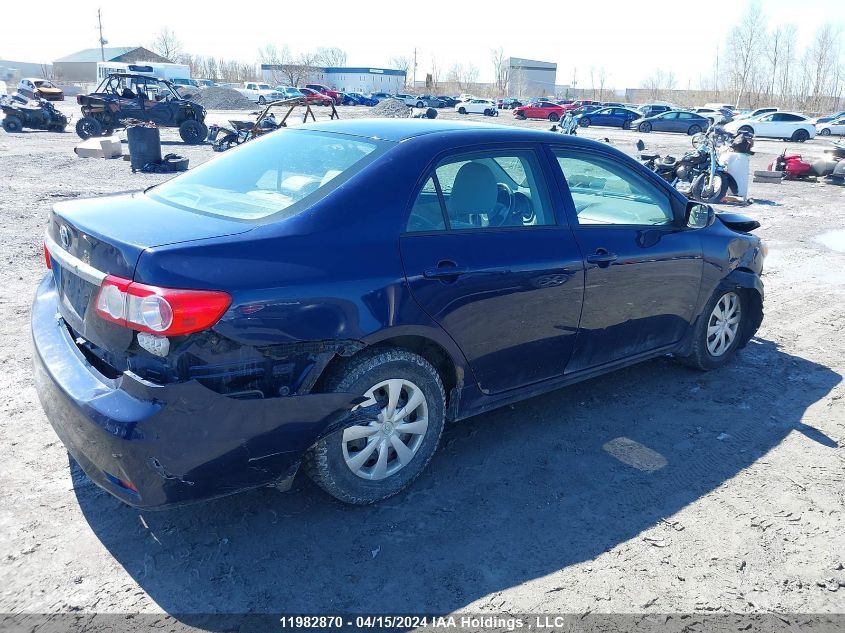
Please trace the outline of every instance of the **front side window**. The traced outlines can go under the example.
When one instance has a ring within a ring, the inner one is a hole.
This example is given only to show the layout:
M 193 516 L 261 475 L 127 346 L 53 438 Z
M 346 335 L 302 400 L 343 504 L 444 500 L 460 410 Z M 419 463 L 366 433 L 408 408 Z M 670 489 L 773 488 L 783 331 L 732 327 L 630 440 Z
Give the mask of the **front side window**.
M 202 212 L 230 218 L 253 220 L 284 212 L 286 218 L 307 208 L 308 198 L 327 191 L 376 157 L 388 144 L 339 135 L 298 130 L 279 130 L 228 152 L 151 190 L 150 195 L 158 200 Z
M 446 159 L 440 163 L 417 197 L 411 211 L 407 227 L 407 232 L 420 232 L 436 230 L 470 230 L 553 225 L 555 221 L 551 205 L 539 164 L 533 150 L 501 150 L 475 153 Z
M 555 150 L 555 154 L 572 196 L 579 225 L 630 225 L 653 226 L 670 225 L 674 223 L 674 217 L 668 195 L 661 191 L 644 177 L 625 165 L 604 157 Z

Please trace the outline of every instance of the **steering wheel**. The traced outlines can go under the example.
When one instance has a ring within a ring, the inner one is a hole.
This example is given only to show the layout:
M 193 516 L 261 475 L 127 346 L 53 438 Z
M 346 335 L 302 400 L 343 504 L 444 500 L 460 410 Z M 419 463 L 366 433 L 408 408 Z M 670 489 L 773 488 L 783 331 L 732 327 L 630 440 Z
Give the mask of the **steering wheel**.
M 492 211 L 489 216 L 489 226 L 499 227 L 504 225 L 509 221 L 514 204 L 514 192 L 506 183 L 500 182 L 497 185 L 497 200 Z

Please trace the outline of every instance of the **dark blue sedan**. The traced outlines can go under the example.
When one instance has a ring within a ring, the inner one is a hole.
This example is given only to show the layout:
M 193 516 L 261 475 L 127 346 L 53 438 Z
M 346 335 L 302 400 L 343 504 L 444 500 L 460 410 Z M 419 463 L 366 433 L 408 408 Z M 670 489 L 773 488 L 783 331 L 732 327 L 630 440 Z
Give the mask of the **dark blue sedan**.
M 579 123 L 582 127 L 595 126 L 618 127 L 624 129 L 630 129 L 633 121 L 641 117 L 640 113 L 630 109 L 622 107 L 607 107 L 600 108 L 580 116 Z
M 359 120 L 310 124 L 273 132 L 147 191 L 55 204 L 45 236 L 46 274 L 37 291 L 31 316 L 37 391 L 50 423 L 75 459 L 94 482 L 131 506 L 161 508 L 265 485 L 287 490 L 300 467 L 330 494 L 348 503 L 367 504 L 396 494 L 420 475 L 434 454 L 445 424 L 670 352 L 702 371 L 722 366 L 756 331 L 761 323 L 763 247 L 747 217 L 715 214 L 711 207 L 689 202 L 660 178 L 610 146 L 574 137 L 513 127 L 420 120 Z

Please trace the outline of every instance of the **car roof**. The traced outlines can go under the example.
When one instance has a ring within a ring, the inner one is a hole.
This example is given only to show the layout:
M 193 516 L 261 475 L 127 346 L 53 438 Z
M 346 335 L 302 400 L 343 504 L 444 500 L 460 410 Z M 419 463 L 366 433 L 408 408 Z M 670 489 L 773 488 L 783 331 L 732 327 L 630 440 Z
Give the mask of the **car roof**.
M 369 138 L 375 138 L 395 142 L 402 142 L 421 136 L 439 133 L 455 134 L 455 141 L 459 139 L 475 142 L 506 141 L 552 142 L 561 142 L 565 139 L 575 142 L 584 142 L 577 137 L 565 136 L 547 131 L 494 124 L 477 123 L 426 119 L 357 119 L 326 121 L 304 124 L 299 129 L 329 132 Z

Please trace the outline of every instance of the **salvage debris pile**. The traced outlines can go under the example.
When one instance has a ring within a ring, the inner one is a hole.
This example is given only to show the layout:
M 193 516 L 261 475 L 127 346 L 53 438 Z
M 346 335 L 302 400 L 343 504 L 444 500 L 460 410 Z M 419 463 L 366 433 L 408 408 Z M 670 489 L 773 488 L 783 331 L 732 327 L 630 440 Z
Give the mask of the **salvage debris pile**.
M 381 101 L 369 111 L 371 117 L 390 118 L 407 118 L 410 114 L 410 109 L 402 102 L 396 99 L 386 99 Z
M 201 105 L 207 109 L 218 110 L 245 110 L 255 108 L 256 105 L 239 92 L 233 89 L 221 87 L 212 87 L 196 92 L 190 100 Z

